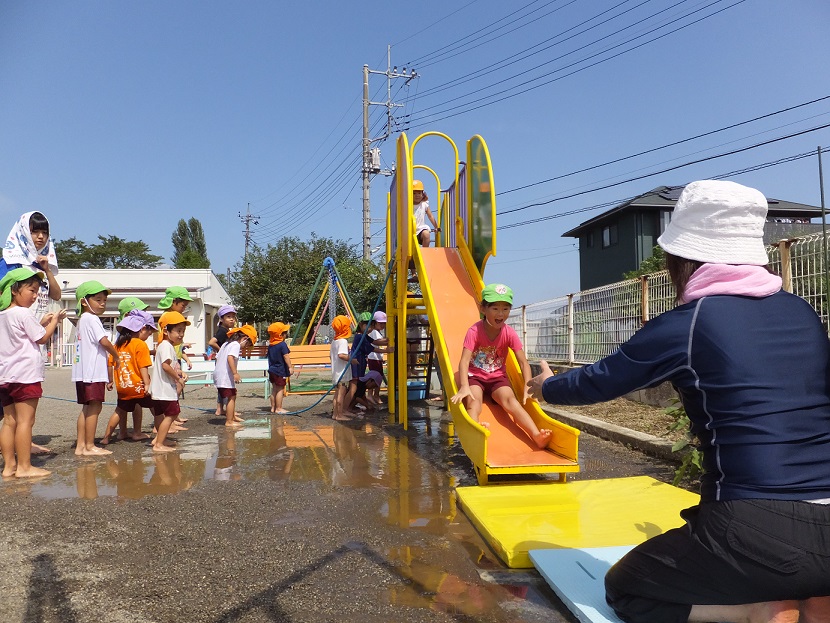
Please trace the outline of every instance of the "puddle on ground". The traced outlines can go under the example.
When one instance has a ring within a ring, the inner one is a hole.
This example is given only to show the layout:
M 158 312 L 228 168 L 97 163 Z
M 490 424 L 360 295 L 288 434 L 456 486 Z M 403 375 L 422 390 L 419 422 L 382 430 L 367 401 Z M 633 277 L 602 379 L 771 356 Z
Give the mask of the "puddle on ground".
M 439 410 L 434 427 L 422 440 L 419 432 L 399 437 L 383 433 L 379 424 L 370 422 L 348 425 L 333 423 L 309 427 L 301 421 L 277 416 L 258 420 L 248 420 L 243 428 L 235 430 L 222 427 L 213 435 L 180 437 L 175 453 L 153 453 L 148 446 L 142 445 L 140 455 L 83 460 L 52 461 L 49 466 L 53 475 L 38 481 L 11 481 L 6 484 L 6 493 L 23 492 L 50 499 L 77 497 L 91 499 L 101 496 L 135 499 L 147 496 L 179 493 L 204 480 L 234 480 L 319 481 L 331 486 L 370 487 L 396 491 L 383 512 L 397 524 L 425 527 L 433 520 L 428 514 L 402 519 L 409 509 L 432 510 L 439 516 L 455 513 L 453 489 L 459 481 L 452 475 L 431 465 L 456 442 L 443 433 L 439 446 L 425 456 L 419 456 L 420 451 L 435 445 L 441 418 Z
M 50 499 L 78 497 L 88 499 L 106 496 L 127 499 L 182 493 L 204 480 L 231 480 L 316 481 L 336 487 L 372 487 L 390 491 L 385 502 L 376 509 L 384 522 L 401 528 L 426 531 L 446 538 L 447 548 L 396 547 L 376 552 L 403 582 L 390 588 L 387 596 L 392 604 L 423 608 L 465 618 L 501 609 L 519 621 L 546 620 L 551 611 L 550 592 L 536 573 L 506 570 L 456 506 L 455 486 L 476 484 L 472 469 L 457 441 L 449 434 L 453 427 L 447 413 L 433 407 L 410 407 L 408 435 L 395 428 L 385 433 L 377 423 L 307 425 L 301 420 L 277 416 L 246 422 L 244 428 L 232 431 L 220 426 L 215 434 L 180 438 L 177 452 L 159 454 L 142 445 L 139 456 L 52 462 L 52 476 L 37 482 L 7 482 L 4 493 L 19 492 Z M 457 549 L 449 547 L 449 541 L 460 543 L 481 577 L 462 578 L 446 570 L 457 568 Z M 278 525 L 307 524 L 315 517 L 296 512 L 272 520 Z

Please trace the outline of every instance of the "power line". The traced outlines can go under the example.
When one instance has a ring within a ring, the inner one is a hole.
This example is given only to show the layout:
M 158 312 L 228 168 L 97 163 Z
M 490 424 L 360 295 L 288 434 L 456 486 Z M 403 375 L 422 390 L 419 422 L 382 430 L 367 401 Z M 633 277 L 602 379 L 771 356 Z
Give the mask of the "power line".
M 625 156 L 560 175 L 496 193 L 497 196 L 504 195 L 554 181 L 562 179 L 628 160 L 699 139 L 755 122 L 764 119 L 830 99 L 830 94 L 806 102 L 791 106 L 769 113 L 686 138 Z
M 742 3 L 747 0 L 738 0 L 732 4 L 658 36 L 612 55 L 576 69 L 568 73 L 534 85 L 520 91 L 490 101 L 486 100 L 538 81 L 553 74 L 558 73 L 568 68 L 632 42 L 661 28 L 665 27 L 666 23 L 648 32 L 569 64 L 563 67 L 497 92 L 472 101 L 430 114 L 426 114 L 430 107 L 424 110 L 413 122 L 421 122 L 415 123 L 410 127 L 419 127 L 471 112 L 529 92 L 571 76 L 608 61 L 631 52 L 712 17 Z M 698 9 L 671 22 L 674 22 L 711 7 L 724 0 L 716 0 L 702 9 Z M 490 88 L 506 81 L 506 79 L 483 88 Z M 453 101 L 471 95 L 469 94 L 447 101 Z M 445 113 L 449 113 L 434 119 L 434 115 L 441 115 Z M 478 102 L 485 102 L 474 106 Z M 439 104 L 430 108 L 437 108 Z M 429 118 L 429 121 L 420 121 Z M 467 106 L 473 106 L 469 108 L 462 108 Z
M 611 206 L 619 205 L 635 198 L 640 195 L 635 195 L 624 198 L 613 200 L 594 205 L 574 209 L 554 214 L 531 219 L 497 227 L 497 230 L 508 229 L 541 222 L 575 214 L 594 210 Z M 775 166 L 792 162 L 813 156 L 816 152 L 812 149 L 811 151 L 784 157 L 776 160 L 754 165 L 726 173 L 710 176 L 709 179 L 725 179 Z M 826 152 L 830 152 L 830 147 L 822 149 L 822 153 Z
M 500 215 L 521 211 L 532 207 L 536 207 L 598 191 L 636 181 L 696 164 L 751 150 L 756 148 L 792 138 L 830 127 L 830 123 L 797 132 L 726 152 L 686 162 L 681 164 L 609 184 L 571 194 L 558 197 L 542 202 L 533 203 L 496 213 Z

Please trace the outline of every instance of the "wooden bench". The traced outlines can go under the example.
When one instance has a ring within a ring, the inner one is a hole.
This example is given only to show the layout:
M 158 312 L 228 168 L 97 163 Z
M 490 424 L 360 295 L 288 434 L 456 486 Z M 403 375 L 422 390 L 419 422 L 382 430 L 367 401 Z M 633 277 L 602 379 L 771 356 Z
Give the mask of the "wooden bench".
M 315 371 L 326 370 L 331 371 L 331 344 L 315 344 L 313 345 L 291 345 L 289 354 L 294 372 L 294 376 L 299 376 L 305 368 L 310 368 Z M 291 378 L 289 377 L 286 388 L 286 395 L 291 393 L 299 395 L 321 394 L 328 390 L 331 384 L 330 374 L 326 377 L 327 383 L 326 390 L 303 390 L 291 391 Z

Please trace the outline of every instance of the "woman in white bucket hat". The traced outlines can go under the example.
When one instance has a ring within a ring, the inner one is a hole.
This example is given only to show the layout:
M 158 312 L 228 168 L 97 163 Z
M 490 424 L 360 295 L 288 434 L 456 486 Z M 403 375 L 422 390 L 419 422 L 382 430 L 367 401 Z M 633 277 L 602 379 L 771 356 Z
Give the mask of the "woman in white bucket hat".
M 681 513 L 686 525 L 649 539 L 618 561 L 605 576 L 606 600 L 623 620 L 632 623 L 678 623 L 688 621 L 727 621 L 755 623 L 830 623 L 830 431 L 830 341 L 815 311 L 803 299 L 781 290 L 781 279 L 768 271 L 763 233 L 768 203 L 761 192 L 732 182 L 705 180 L 688 184 L 679 198 L 671 222 L 657 242 L 666 253 L 666 265 L 677 292 L 679 306 L 650 321 L 615 353 L 592 365 L 553 377 L 543 361 L 543 373 L 529 382 L 532 394 L 553 404 L 588 404 L 613 399 L 637 389 L 670 381 L 678 392 L 704 456 L 700 504 Z

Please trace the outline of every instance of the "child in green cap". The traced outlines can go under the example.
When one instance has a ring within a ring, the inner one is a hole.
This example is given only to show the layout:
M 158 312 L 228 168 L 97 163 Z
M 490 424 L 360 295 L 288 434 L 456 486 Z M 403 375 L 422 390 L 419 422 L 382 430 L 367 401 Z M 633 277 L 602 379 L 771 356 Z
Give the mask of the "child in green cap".
M 0 282 L 0 402 L 3 408 L 3 423 L 0 429 L 0 450 L 4 459 L 3 477 L 33 477 L 50 475 L 49 471 L 31 465 L 32 434 L 37 406 L 42 393 L 41 384 L 44 380 L 45 364 L 39 346 L 50 339 L 66 312 L 46 313 L 39 323 L 30 307 L 36 302 L 44 280 L 44 273 L 33 271 L 25 266 L 8 271 Z
M 105 311 L 108 296 L 112 292 L 97 281 L 87 281 L 77 287 L 75 295 L 78 302 L 76 310 L 79 315 L 76 331 L 75 360 L 72 370 L 72 380 L 76 385 L 77 402 L 82 405 L 77 427 L 78 436 L 75 454 L 79 456 L 93 456 L 111 454 L 110 451 L 95 445 L 95 435 L 99 416 L 105 397 L 105 391 L 113 388 L 108 377 L 108 353 L 112 358 L 115 368 L 119 362 L 119 354 L 110 340 L 99 317 Z
M 484 397 L 488 395 L 511 415 L 517 425 L 523 429 L 538 448 L 544 449 L 550 441 L 551 431 L 547 429 L 539 429 L 523 407 L 529 398 L 527 384 L 533 376 L 520 339 L 513 328 L 505 324 L 512 307 L 513 294 L 511 289 L 503 284 L 490 284 L 483 289 L 480 309 L 483 319 L 474 324 L 468 331 L 464 341 L 458 372 L 459 391 L 450 399 L 455 405 L 462 401 L 470 417 L 478 423 Z M 524 381 L 523 395 L 520 403 L 514 393 L 507 376 L 505 364 L 509 353 L 508 349 L 512 349 L 521 368 Z M 482 427 L 489 428 L 489 423 L 481 422 Z
M 166 313 L 175 312 L 184 315 L 188 307 L 188 304 L 193 301 L 186 288 L 179 286 L 171 286 L 166 289 L 164 297 L 160 300 L 158 305 L 159 309 L 166 310 L 161 316 L 159 320 L 160 327 L 165 318 Z M 185 345 L 181 342 L 176 348 L 177 359 L 180 363 L 183 360 L 187 365 L 188 369 L 192 369 L 192 363 L 187 355 L 184 351 Z M 164 339 L 160 330 L 157 339 L 158 344 Z M 187 419 L 181 419 L 182 423 Z

